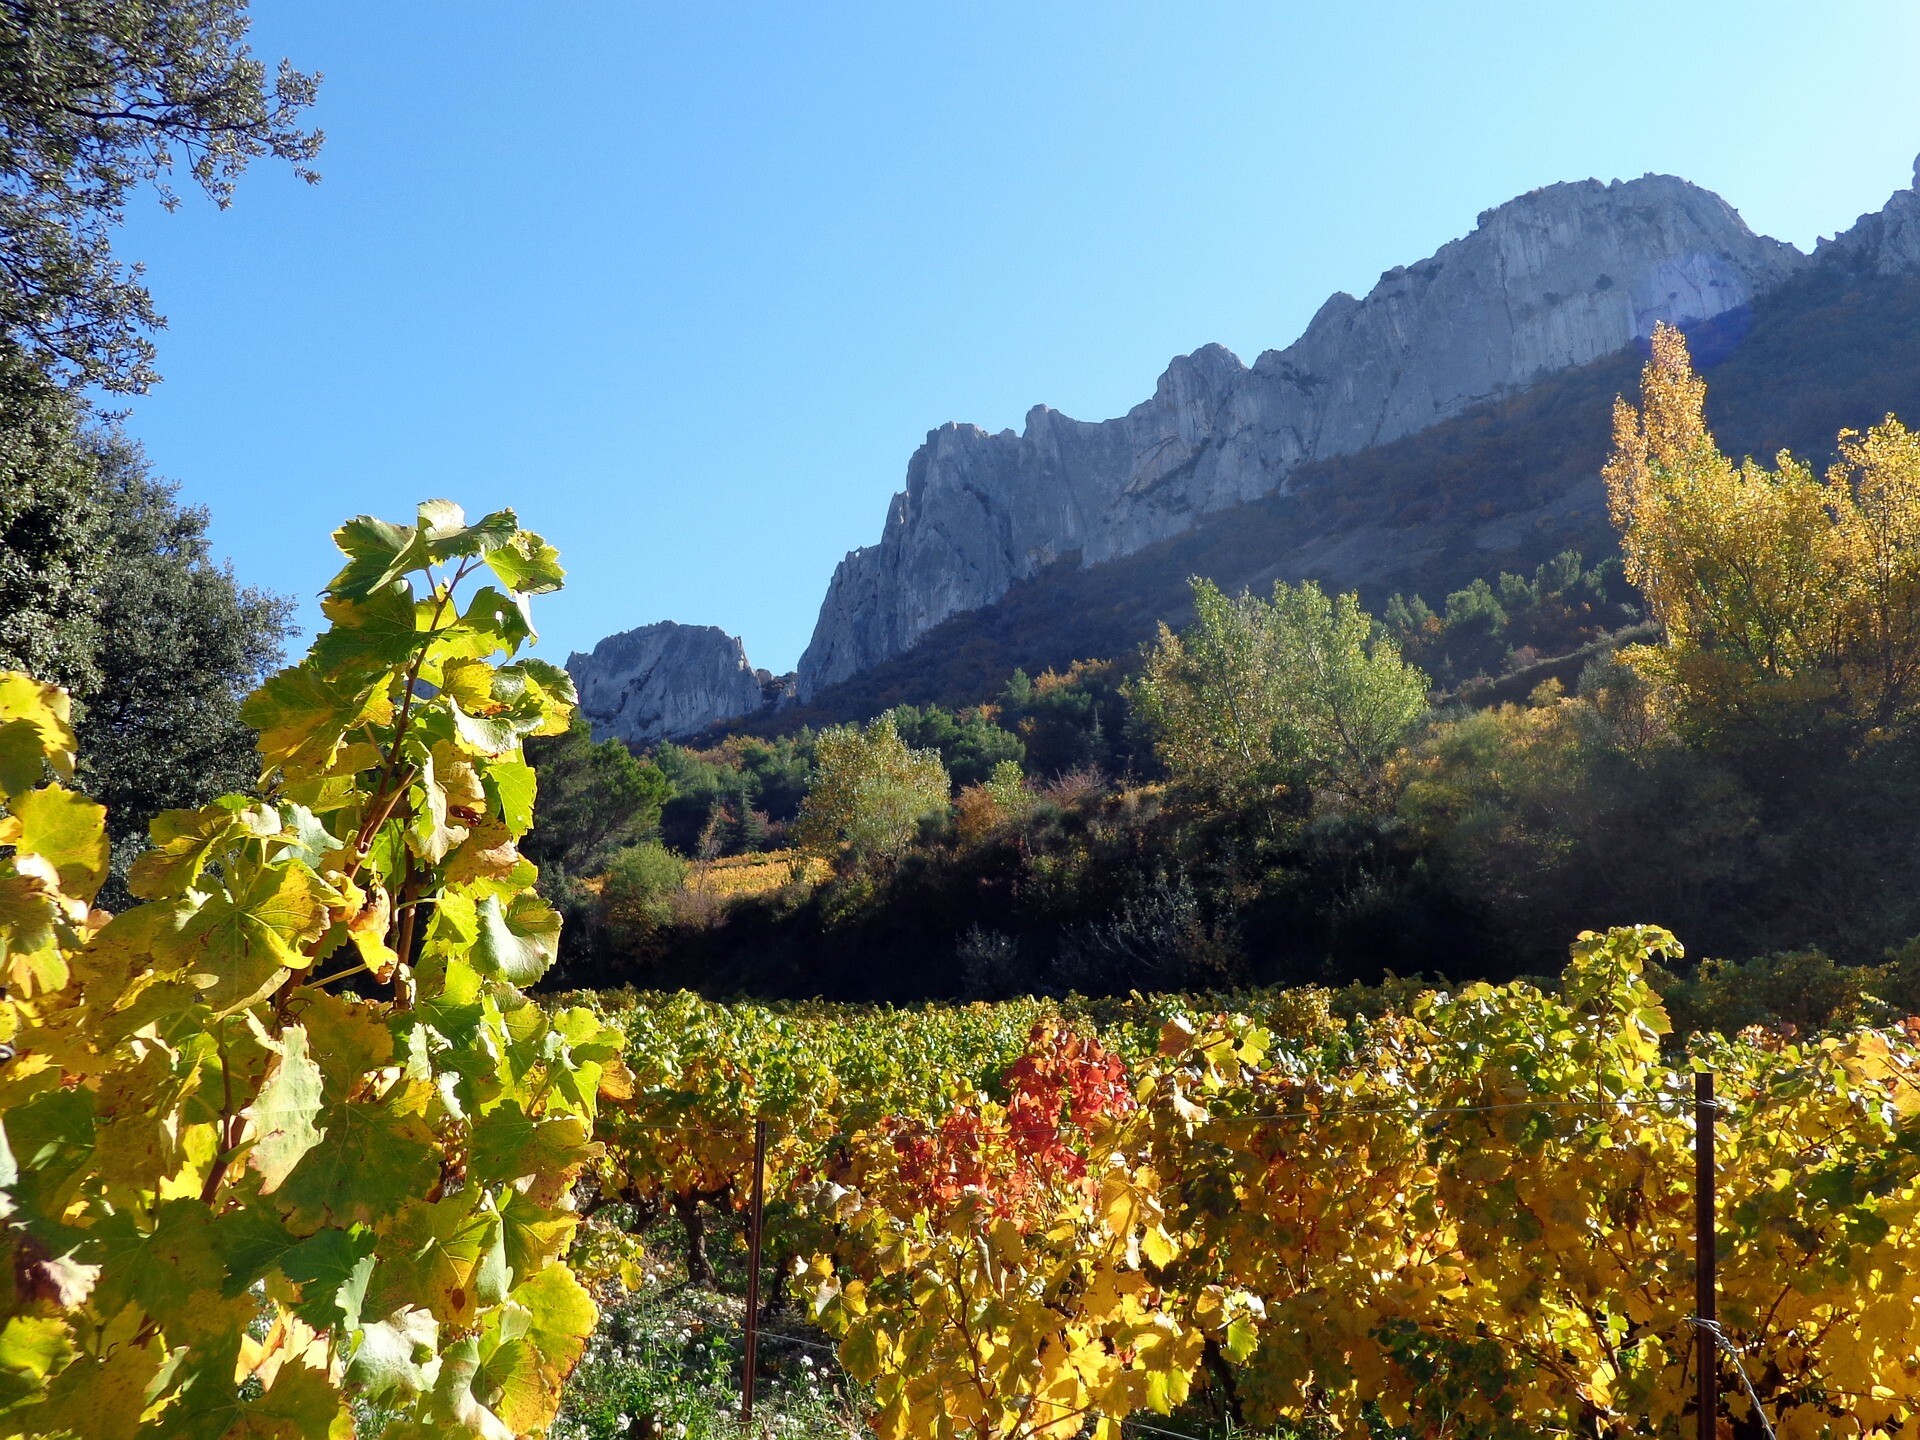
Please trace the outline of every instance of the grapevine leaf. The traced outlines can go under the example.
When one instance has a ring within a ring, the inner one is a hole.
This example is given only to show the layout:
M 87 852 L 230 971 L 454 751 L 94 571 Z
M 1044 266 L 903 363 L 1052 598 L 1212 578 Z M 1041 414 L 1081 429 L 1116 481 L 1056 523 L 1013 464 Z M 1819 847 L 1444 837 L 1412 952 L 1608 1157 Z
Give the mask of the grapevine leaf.
M 33 875 L 9 874 L 0 868 L 0 954 L 6 962 L 0 981 L 26 995 L 58 989 L 65 985 L 69 971 L 56 948 L 54 925 L 58 911 L 43 879 Z
M 415 1204 L 396 1221 L 383 1240 L 389 1255 L 380 1268 L 379 1307 L 385 1309 L 408 1305 L 422 1306 L 443 1323 L 457 1329 L 468 1328 L 482 1309 L 504 1300 L 510 1281 L 503 1230 L 498 1215 L 489 1208 L 474 1209 L 472 1193 L 463 1192 L 439 1201 Z
M 136 859 L 130 869 L 128 883 L 134 894 L 145 899 L 172 898 L 195 886 L 206 864 L 226 843 L 244 831 L 238 807 L 222 800 L 198 810 L 164 810 L 149 826 L 153 847 Z
M 37 752 L 29 777 L 16 787 L 9 779 L 0 780 L 10 795 L 39 782 L 41 759 L 63 780 L 71 780 L 77 744 L 72 726 L 70 697 L 64 689 L 16 672 L 0 672 L 0 720 L 25 724 L 33 733 L 32 749 Z M 24 768 L 28 742 L 19 730 L 8 729 L 3 752 L 9 755 L 8 764 Z
M 0 1329 L 0 1376 L 10 1375 L 22 1377 L 35 1386 L 74 1355 L 75 1350 L 69 1328 L 64 1320 L 57 1317 L 38 1317 L 15 1314 Z
M 368 598 L 410 572 L 424 568 L 430 558 L 426 540 L 415 527 L 397 525 L 362 514 L 334 531 L 334 543 L 349 559 L 326 587 L 326 594 L 351 600 Z
M 15 844 L 18 853 L 37 855 L 51 864 L 58 875 L 61 890 L 77 898 L 89 901 L 106 878 L 109 852 L 105 829 L 105 808 L 56 784 L 17 796 L 10 802 L 13 815 L 20 822 Z
M 443 1353 L 432 1401 L 435 1414 L 445 1425 L 451 1425 L 479 1440 L 514 1440 L 514 1432 L 474 1394 L 474 1383 L 481 1376 L 480 1343 L 477 1336 L 460 1340 L 447 1347 Z M 446 1434 L 443 1427 L 436 1434 Z
M 454 698 L 448 697 L 448 704 L 458 744 L 468 755 L 497 756 L 508 754 L 518 746 L 519 733 L 512 719 L 469 715 Z
M 484 1392 L 496 1396 L 491 1408 L 518 1433 L 545 1427 L 557 1412 L 565 1379 L 578 1360 L 599 1316 L 590 1296 L 566 1268 L 553 1265 L 512 1292 L 512 1305 L 501 1324 L 501 1341 L 479 1370 Z
M 87 907 L 107 872 L 103 811 L 60 785 L 74 772 L 68 697 L 22 676 L 0 676 L 0 1173 L 0 1414 L 22 1434 L 132 1440 L 351 1440 L 345 1385 L 395 1405 L 393 1440 L 464 1433 L 498 1439 L 547 1428 L 594 1312 L 560 1261 L 578 1222 L 563 1200 L 578 1166 L 599 1153 L 589 1124 L 604 1063 L 581 1024 L 557 1025 L 513 990 L 551 965 L 559 919 L 531 890 L 537 874 L 513 843 L 531 824 L 536 787 L 520 739 L 565 726 L 574 697 L 565 673 L 539 662 L 493 668 L 532 635 L 528 598 L 560 583 L 556 553 L 505 510 L 470 525 L 456 504 L 429 500 L 410 527 L 359 516 L 335 533 L 345 561 L 321 605 L 330 627 L 301 664 L 272 674 L 245 702 L 274 804 L 233 797 L 160 817 L 128 880 L 143 904 L 104 920 Z M 427 924 L 416 970 L 391 1002 L 288 983 L 349 942 L 379 976 L 401 968 L 387 938 L 401 892 Z M 455 588 L 484 561 L 494 577 L 454 620 Z M 443 1319 L 461 1331 L 448 1356 L 437 1354 Z
M 399 961 L 399 955 L 387 943 L 386 938 L 391 922 L 391 899 L 384 887 L 375 882 L 358 910 L 350 918 L 347 925 L 348 935 L 366 968 L 378 979 L 386 981 Z
M 439 1325 L 425 1309 L 408 1307 L 388 1313 L 387 1318 L 364 1325 L 347 1367 L 348 1379 L 372 1400 L 381 1401 L 392 1397 L 420 1395 L 432 1386 Z
M 174 1388 L 168 1406 L 161 1412 L 153 1429 L 162 1440 L 224 1440 L 239 1424 L 245 1403 L 233 1381 L 242 1350 L 243 1330 L 231 1330 L 207 1345 L 187 1352 L 174 1367 L 163 1369 L 160 1379 Z
M 490 817 L 470 826 L 468 836 L 449 857 L 444 876 L 447 885 L 457 885 L 477 879 L 502 879 L 513 875 L 522 862 L 517 848 L 504 823 Z
M 430 543 L 443 542 L 467 529 L 464 509 L 456 502 L 442 498 L 421 502 L 417 508 L 417 529 Z
M 513 668 L 523 672 L 529 681 L 537 685 L 547 698 L 556 705 L 571 709 L 578 705 L 578 692 L 572 677 L 566 670 L 547 661 L 536 658 L 528 658 L 517 663 Z
M 512 652 L 534 635 L 529 601 L 525 596 L 510 596 L 491 586 L 483 586 L 475 592 L 462 617 L 462 623 L 478 635 L 491 636 L 498 642 L 498 647 Z
M 458 506 L 446 501 L 430 501 L 420 507 L 420 523 L 422 530 L 428 532 L 430 552 L 435 560 L 480 556 L 510 541 L 519 530 L 518 520 L 511 509 L 491 513 L 470 525 L 465 524 L 464 512 Z
M 279 1265 L 283 1256 L 299 1242 L 267 1206 L 255 1203 L 232 1209 L 221 1215 L 214 1231 L 213 1242 L 220 1257 L 224 1274 L 222 1294 L 228 1298 L 237 1297 Z
M 449 662 L 442 671 L 441 692 L 453 699 L 469 714 L 492 714 L 501 708 L 493 693 L 495 668 L 482 659 Z
M 394 1053 L 393 1034 L 383 1019 L 366 1002 L 311 988 L 301 992 L 298 1014 L 306 1027 L 325 1082 L 326 1099 L 332 1104 L 342 1104 L 362 1076 L 387 1066 Z
M 323 1225 L 376 1224 L 395 1214 L 434 1183 L 439 1170 L 432 1132 L 416 1116 L 398 1115 L 375 1104 L 334 1102 L 322 1109 L 321 1122 L 327 1142 L 307 1152 L 277 1193 L 291 1228 L 309 1233 Z
M 101 1220 L 92 1230 L 100 1250 L 95 1258 L 103 1265 L 94 1299 L 101 1313 L 112 1314 L 131 1302 L 152 1316 L 178 1315 L 198 1292 L 219 1290 L 224 1276 L 210 1212 L 194 1198 L 180 1197 L 158 1205 L 152 1232 L 144 1234 L 129 1211 L 119 1211 Z
M 344 843 L 330 832 L 324 823 L 305 805 L 290 803 L 282 807 L 284 832 L 291 842 L 284 853 L 301 861 L 317 872 L 324 868 L 330 856 L 344 850 Z
M 510 1182 L 525 1176 L 561 1172 L 584 1159 L 590 1136 L 585 1122 L 580 1116 L 570 1115 L 537 1118 L 526 1115 L 517 1101 L 508 1100 L 475 1119 L 471 1141 L 470 1173 L 484 1183 Z
M 333 625 L 314 642 L 309 661 L 330 672 L 361 667 L 386 668 L 407 663 L 430 638 L 419 629 L 412 590 L 403 582 L 387 586 L 364 599 L 330 598 L 322 602 L 322 610 Z
M 46 763 L 46 748 L 38 728 L 30 721 L 23 719 L 0 720 L 0 797 L 9 797 L 30 790 L 43 779 Z
M 560 926 L 559 915 L 535 896 L 522 894 L 504 908 L 497 897 L 488 896 L 477 904 L 478 933 L 471 954 L 473 964 L 481 974 L 498 978 L 520 987 L 534 983 L 550 967 L 556 955 Z
M 311 963 L 300 947 L 323 935 L 330 921 L 315 876 L 295 861 L 287 865 L 262 866 L 240 876 L 242 890 L 219 894 L 202 906 L 176 936 L 162 936 L 155 944 L 164 957 L 189 965 L 214 1015 L 229 1014 L 258 1002 L 285 981 L 287 969 L 304 969 Z
M 466 829 L 449 820 L 450 801 L 448 784 L 443 784 L 439 772 L 447 768 L 445 755 L 429 755 L 422 759 L 416 790 L 420 797 L 407 830 L 408 847 L 429 865 L 438 865 L 455 845 L 465 838 Z
M 1226 1329 L 1224 1348 L 1230 1360 L 1236 1363 L 1244 1362 L 1256 1346 L 1258 1337 L 1256 1328 L 1252 1321 L 1243 1316 L 1235 1319 L 1229 1323 Z
M 348 730 L 364 723 L 386 724 L 393 716 L 383 683 L 329 678 L 308 662 L 276 672 L 243 702 L 239 718 L 258 732 L 257 743 L 262 757 L 271 764 L 323 768 L 331 764 Z
M 533 715 L 531 733 L 544 736 L 564 733 L 571 721 L 572 713 L 578 702 L 577 690 L 571 677 L 566 671 L 546 661 L 530 658 L 499 671 L 502 679 L 516 681 L 523 687 L 523 700 L 516 710 Z
M 483 775 L 491 796 L 511 836 L 517 841 L 532 828 L 537 785 L 534 768 L 515 756 L 491 761 L 484 767 Z
M 308 1053 L 306 1028 L 295 1023 L 285 1026 L 278 1047 L 279 1052 L 265 1082 L 247 1111 L 253 1125 L 254 1141 L 247 1164 L 262 1176 L 261 1192 L 268 1195 L 277 1190 L 300 1160 L 325 1137 L 314 1121 L 322 1106 L 322 1072 Z
M 859 1325 L 847 1334 L 841 1345 L 841 1361 L 848 1375 L 863 1383 L 871 1383 L 880 1373 L 882 1364 L 878 1346 L 878 1338 L 872 1325 Z
M 540 1354 L 523 1333 L 507 1334 L 509 1320 L 515 1322 L 510 1328 L 524 1332 L 526 1322 L 524 1313 L 516 1308 L 502 1317 L 502 1334 L 483 1359 L 474 1377 L 473 1389 L 490 1397 L 489 1409 L 517 1435 L 544 1427 L 557 1409 L 558 1395 L 550 1393 L 543 1377 Z
M 33 1423 L 37 1431 L 53 1436 L 68 1432 L 94 1440 L 135 1440 L 149 1385 L 154 1381 L 163 1359 L 160 1346 L 151 1342 L 144 1344 L 126 1343 L 111 1347 L 100 1359 L 83 1354 L 58 1374 L 49 1388 L 46 1404 L 34 1413 Z
M 529 1336 L 544 1358 L 557 1387 L 558 1379 L 564 1378 L 581 1355 L 598 1318 L 592 1298 L 568 1269 L 558 1265 L 548 1267 L 513 1291 L 512 1301 L 526 1308 L 531 1318 Z
M 360 1325 L 363 1305 L 374 1268 L 377 1237 L 370 1228 L 356 1227 L 350 1230 L 325 1228 L 288 1250 L 279 1263 L 283 1274 L 301 1288 L 301 1299 L 294 1312 L 317 1330 L 324 1331 L 339 1325 L 352 1330 Z
M 576 1222 L 572 1214 L 538 1205 L 519 1190 L 509 1187 L 503 1192 L 499 1207 L 508 1264 L 514 1275 L 523 1279 L 540 1271 L 563 1253 L 575 1230 Z
M 262 1395 L 249 1400 L 235 1424 L 225 1432 L 221 1440 L 354 1440 L 353 1414 L 323 1367 L 302 1360 L 281 1365 L 270 1388 Z
M 558 552 L 538 536 L 526 531 L 517 531 L 507 542 L 489 550 L 485 556 L 486 563 L 509 591 L 519 595 L 534 595 L 560 589 L 566 574 L 558 563 Z
M 31 1199 L 44 1214 L 57 1214 L 65 1209 L 72 1190 L 89 1166 L 95 1149 L 96 1096 L 91 1090 L 61 1088 L 42 1092 L 28 1101 L 15 1103 L 5 1114 L 7 1142 L 19 1175 L 13 1188 L 16 1195 Z

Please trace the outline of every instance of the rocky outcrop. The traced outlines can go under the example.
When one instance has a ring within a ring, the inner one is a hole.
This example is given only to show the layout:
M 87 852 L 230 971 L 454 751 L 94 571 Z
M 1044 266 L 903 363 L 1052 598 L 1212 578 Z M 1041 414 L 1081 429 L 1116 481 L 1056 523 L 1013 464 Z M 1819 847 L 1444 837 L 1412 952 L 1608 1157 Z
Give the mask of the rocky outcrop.
M 573 653 L 565 665 L 579 693 L 580 710 L 591 723 L 596 739 L 616 738 L 636 745 L 689 736 L 717 724 L 753 713 L 775 698 L 784 683 L 750 667 L 741 641 L 716 627 L 660 622 L 602 639 L 589 654 Z
M 1335 294 L 1290 348 L 1264 353 L 1250 368 L 1217 344 L 1173 361 L 1150 399 L 1118 419 L 1089 424 L 1036 406 L 1019 434 L 951 424 L 933 432 L 909 463 L 906 490 L 893 497 L 880 544 L 851 552 L 836 570 L 796 679 L 800 700 L 906 649 L 948 616 L 994 602 L 1015 582 L 1070 554 L 1085 566 L 1128 554 L 1191 528 L 1201 515 L 1281 490 L 1301 462 L 1348 453 L 1411 433 L 1550 372 L 1595 360 L 1649 334 L 1657 321 L 1692 322 L 1739 308 L 1805 263 L 1794 248 L 1753 234 L 1731 207 L 1711 193 L 1673 177 L 1648 176 L 1636 181 L 1550 185 L 1481 215 L 1476 230 L 1419 264 L 1388 271 L 1364 299 Z M 1920 235 L 1909 227 L 1876 242 L 1890 255 Z
M 1881 275 L 1896 275 L 1920 271 L 1920 158 L 1915 161 L 1913 187 L 1895 193 L 1883 209 L 1860 217 L 1851 229 L 1832 240 L 1822 240 L 1815 249 L 1816 259 L 1844 264 Z

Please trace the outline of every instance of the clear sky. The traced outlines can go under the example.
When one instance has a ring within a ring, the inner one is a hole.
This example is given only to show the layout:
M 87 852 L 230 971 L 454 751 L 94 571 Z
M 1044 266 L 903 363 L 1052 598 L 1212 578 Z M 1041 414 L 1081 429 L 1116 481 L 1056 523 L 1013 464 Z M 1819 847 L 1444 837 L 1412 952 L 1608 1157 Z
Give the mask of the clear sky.
M 246 177 L 234 209 L 137 207 L 121 248 L 142 261 L 170 328 L 159 337 L 162 386 L 133 404 L 128 425 L 189 498 L 213 509 L 215 542 L 245 580 L 311 599 L 334 566 L 327 531 L 363 510 L 399 519 L 421 497 L 452 496 L 473 512 L 507 503 L 560 547 L 572 580 L 538 612 L 553 659 L 613 631 L 669 617 L 741 633 L 755 664 L 787 670 L 803 650 L 834 563 L 874 539 L 914 446 L 948 419 L 1016 429 L 1035 402 L 1098 420 L 1146 399 L 1168 358 L 1217 340 L 1246 358 L 1291 341 L 1330 291 L 1355 292 L 1471 229 L 1479 211 L 1554 180 L 1674 172 L 1720 192 L 1759 230 L 1807 247 L 1907 185 L 1920 139 L 1920 7 L 1908 0 L 1543 3 L 996 3 L 653 4 L 634 0 L 255 0 L 257 49 L 326 72 L 317 118 L 330 136 L 313 189 L 266 165 Z

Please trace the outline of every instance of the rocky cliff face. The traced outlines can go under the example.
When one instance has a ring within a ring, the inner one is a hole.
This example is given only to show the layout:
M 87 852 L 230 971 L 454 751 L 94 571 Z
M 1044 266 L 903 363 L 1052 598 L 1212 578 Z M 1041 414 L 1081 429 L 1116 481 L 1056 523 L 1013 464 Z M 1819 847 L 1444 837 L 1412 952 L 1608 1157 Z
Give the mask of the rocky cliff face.
M 741 641 L 716 627 L 660 622 L 600 640 L 590 654 L 573 653 L 565 665 L 579 692 L 581 712 L 590 720 L 596 739 L 616 738 L 635 744 L 684 737 L 758 710 L 770 697 L 767 691 L 780 683 L 749 666 Z
M 1896 275 L 1920 271 L 1920 158 L 1915 159 L 1913 188 L 1896 192 L 1882 210 L 1861 216 L 1850 230 L 1832 240 L 1824 240 L 1816 247 L 1815 258 L 1855 266 L 1880 275 Z
M 1549 372 L 1597 359 L 1649 334 L 1657 321 L 1692 322 L 1738 308 L 1806 262 L 1794 248 L 1753 234 L 1719 197 L 1674 177 L 1650 176 L 1631 182 L 1558 184 L 1481 214 L 1477 229 L 1419 264 L 1389 271 L 1364 299 L 1335 294 L 1291 347 L 1262 354 L 1250 368 L 1217 344 L 1173 361 L 1150 399 L 1118 419 L 1088 424 L 1036 406 L 1019 435 L 951 424 L 933 432 L 909 463 L 906 490 L 893 498 L 880 544 L 849 553 L 834 576 L 796 680 L 800 699 L 902 651 L 949 615 L 992 603 L 1014 582 L 1071 553 L 1085 566 L 1124 555 L 1193 527 L 1199 516 L 1284 489 L 1290 473 L 1305 460 L 1345 454 L 1410 433 Z M 1876 251 L 1895 257 L 1920 244 L 1920 195 L 1911 214 L 1892 220 Z

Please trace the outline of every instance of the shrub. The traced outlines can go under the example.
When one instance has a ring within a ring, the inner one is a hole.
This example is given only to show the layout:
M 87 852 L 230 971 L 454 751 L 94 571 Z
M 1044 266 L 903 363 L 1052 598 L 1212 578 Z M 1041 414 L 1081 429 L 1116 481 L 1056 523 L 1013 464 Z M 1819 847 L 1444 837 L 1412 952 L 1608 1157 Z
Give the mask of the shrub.
M 673 897 L 682 889 L 690 870 L 690 863 L 655 840 L 624 849 L 616 854 L 602 883 L 601 908 L 610 939 L 618 947 L 631 952 L 643 949 L 673 917 Z

